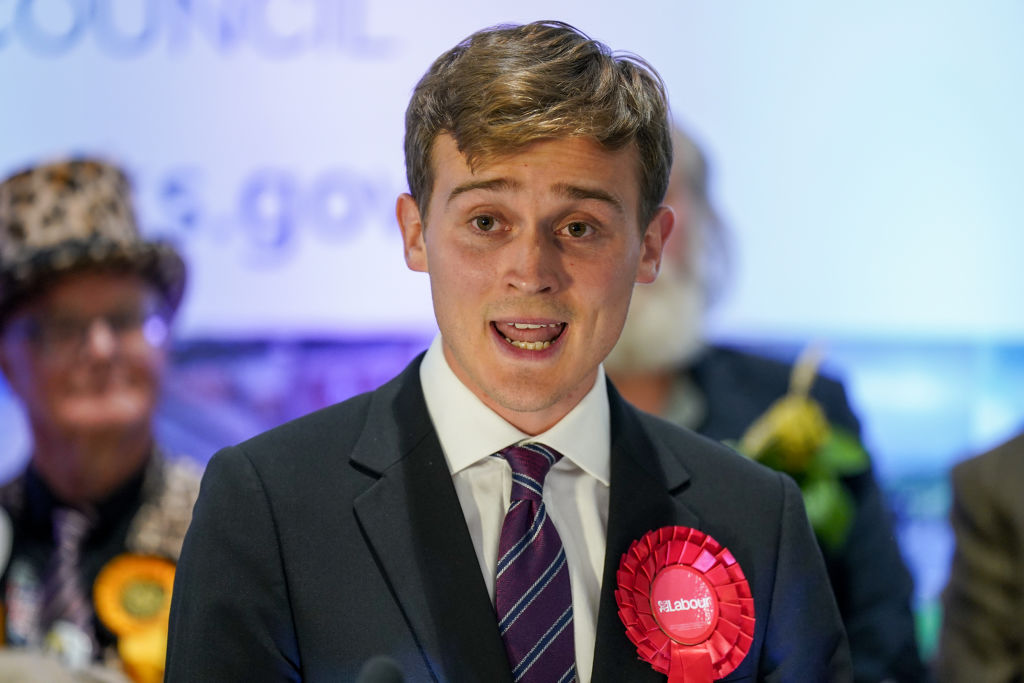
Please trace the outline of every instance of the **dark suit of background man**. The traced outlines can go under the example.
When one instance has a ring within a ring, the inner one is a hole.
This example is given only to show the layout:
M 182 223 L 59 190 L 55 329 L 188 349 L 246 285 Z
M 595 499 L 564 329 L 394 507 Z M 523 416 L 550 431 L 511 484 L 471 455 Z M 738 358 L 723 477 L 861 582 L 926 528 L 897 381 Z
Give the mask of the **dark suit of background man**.
M 439 57 L 418 83 L 407 111 L 405 151 L 410 193 L 398 197 L 397 210 L 408 267 L 428 273 L 440 334 L 426 353 L 381 389 L 307 416 L 215 455 L 208 468 L 176 578 L 167 671 L 169 681 L 246 680 L 353 680 L 365 660 L 387 654 L 412 681 L 511 681 L 515 657 L 509 633 L 499 632 L 496 602 L 505 576 L 494 576 L 512 484 L 511 460 L 491 455 L 520 442 L 542 443 L 562 455 L 543 482 L 543 504 L 562 542 L 570 580 L 558 598 L 571 605 L 570 668 L 529 668 L 521 680 L 557 680 L 574 672 L 579 681 L 664 681 L 637 655 L 615 610 L 616 568 L 630 543 L 652 529 L 674 524 L 699 528 L 730 548 L 750 580 L 757 618 L 751 650 L 729 680 L 812 681 L 849 680 L 849 652 L 821 558 L 794 482 L 710 441 L 630 408 L 605 379 L 601 363 L 622 330 L 634 282 L 653 282 L 674 215 L 662 203 L 672 159 L 665 93 L 659 77 L 639 58 L 615 55 L 564 23 L 539 23 L 480 31 Z

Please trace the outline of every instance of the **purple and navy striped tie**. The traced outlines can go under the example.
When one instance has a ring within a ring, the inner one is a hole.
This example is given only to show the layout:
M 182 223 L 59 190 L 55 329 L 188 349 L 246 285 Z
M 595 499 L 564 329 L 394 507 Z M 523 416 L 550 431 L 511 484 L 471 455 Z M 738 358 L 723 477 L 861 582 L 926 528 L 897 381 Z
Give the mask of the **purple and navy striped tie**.
M 576 680 L 574 638 L 570 581 L 564 547 L 542 501 L 543 482 L 551 466 L 561 458 L 561 454 L 541 444 L 532 443 L 503 449 L 496 455 L 507 460 L 512 469 L 513 481 L 510 504 L 501 530 L 495 588 L 499 626 L 516 683 L 568 683 Z

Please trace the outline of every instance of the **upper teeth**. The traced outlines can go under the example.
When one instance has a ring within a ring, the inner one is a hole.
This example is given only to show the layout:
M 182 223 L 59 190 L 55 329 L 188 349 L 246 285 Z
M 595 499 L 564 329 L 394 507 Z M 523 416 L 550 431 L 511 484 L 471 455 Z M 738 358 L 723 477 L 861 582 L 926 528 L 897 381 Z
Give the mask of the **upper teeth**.
M 513 326 L 517 329 L 538 329 L 548 327 L 555 327 L 555 324 L 547 325 L 549 324 L 538 324 L 522 323 L 516 322 L 514 323 L 508 323 L 509 326 Z

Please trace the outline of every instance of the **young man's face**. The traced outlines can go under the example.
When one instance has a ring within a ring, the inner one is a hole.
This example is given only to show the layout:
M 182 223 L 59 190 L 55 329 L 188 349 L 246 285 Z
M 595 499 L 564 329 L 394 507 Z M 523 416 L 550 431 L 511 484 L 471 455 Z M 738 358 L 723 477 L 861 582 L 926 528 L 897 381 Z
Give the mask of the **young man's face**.
M 471 170 L 450 136 L 441 134 L 433 145 L 432 160 L 435 178 L 427 215 L 422 217 L 411 196 L 399 197 L 398 210 L 409 268 L 429 273 L 434 307 L 446 359 L 458 378 L 494 411 L 526 433 L 537 434 L 553 425 L 572 409 L 593 386 L 599 364 L 614 345 L 623 325 L 634 282 L 651 282 L 657 274 L 662 244 L 672 227 L 672 212 L 662 207 L 647 227 L 638 225 L 639 189 L 637 153 L 633 145 L 610 152 L 588 138 L 568 138 L 535 143 L 521 152 Z

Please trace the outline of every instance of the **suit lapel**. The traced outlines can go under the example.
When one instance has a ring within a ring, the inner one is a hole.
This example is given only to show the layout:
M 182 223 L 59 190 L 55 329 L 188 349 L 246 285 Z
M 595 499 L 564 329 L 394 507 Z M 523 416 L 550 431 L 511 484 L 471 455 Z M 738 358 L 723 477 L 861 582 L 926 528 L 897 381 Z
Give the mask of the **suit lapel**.
M 419 361 L 375 395 L 362 438 L 352 454 L 353 463 L 381 477 L 355 500 L 355 512 L 377 561 L 437 680 L 511 682 L 507 658 L 465 520 L 439 442 L 428 415 L 418 379 Z M 701 527 L 700 517 L 675 497 L 685 486 L 690 475 L 665 445 L 653 442 L 642 426 L 635 410 L 626 404 L 609 383 L 611 426 L 611 484 L 605 562 L 596 635 L 593 683 L 664 681 L 664 677 L 639 658 L 618 616 L 614 595 L 619 561 L 631 543 L 650 530 L 670 525 Z
M 614 597 L 617 584 L 616 576 L 621 558 L 633 542 L 649 531 L 663 526 L 678 525 L 700 527 L 700 517 L 673 496 L 685 486 L 689 476 L 678 460 L 661 444 L 654 443 L 642 427 L 635 409 L 627 405 L 609 383 L 609 398 L 611 411 L 611 480 L 605 561 L 596 636 L 593 683 L 622 681 L 641 682 L 664 682 L 664 675 L 654 671 L 648 663 L 640 659 L 634 645 L 627 639 Z
M 507 659 L 497 626 L 494 610 L 487 592 L 458 498 L 439 442 L 429 418 L 419 382 L 419 362 L 414 362 L 402 375 L 376 394 L 363 436 L 352 456 L 353 462 L 381 477 L 355 500 L 356 515 L 382 571 L 437 680 L 465 680 L 511 681 Z

